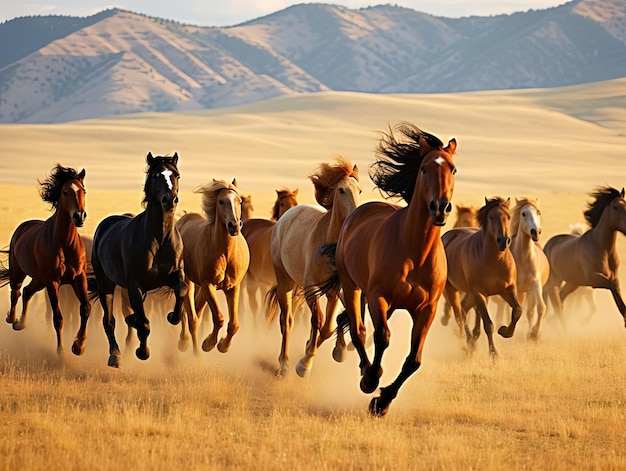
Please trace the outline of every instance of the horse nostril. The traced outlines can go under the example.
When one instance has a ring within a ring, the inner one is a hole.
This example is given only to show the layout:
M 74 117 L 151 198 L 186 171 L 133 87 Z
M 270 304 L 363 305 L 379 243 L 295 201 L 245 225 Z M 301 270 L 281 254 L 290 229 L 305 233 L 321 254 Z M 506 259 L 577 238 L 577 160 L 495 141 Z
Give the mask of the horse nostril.
M 435 212 L 437 210 L 437 206 L 435 202 L 433 201 L 431 201 L 429 207 L 429 208 L 431 212 Z
M 174 204 L 178 204 L 179 200 L 178 196 L 177 195 L 174 199 Z
M 450 213 L 452 210 L 452 206 L 450 202 L 448 202 L 448 203 L 445 210 L 446 213 Z
M 84 211 L 82 213 L 82 220 L 84 221 L 87 217 L 87 213 L 88 212 Z
M 241 220 L 239 220 L 239 227 L 242 228 L 243 226 L 243 221 Z

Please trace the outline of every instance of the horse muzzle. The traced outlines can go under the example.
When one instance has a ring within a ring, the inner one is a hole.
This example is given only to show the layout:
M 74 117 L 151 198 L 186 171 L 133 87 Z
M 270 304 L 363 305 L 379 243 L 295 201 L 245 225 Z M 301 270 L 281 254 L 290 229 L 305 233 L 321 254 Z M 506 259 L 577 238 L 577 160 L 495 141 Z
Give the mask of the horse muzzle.
M 537 242 L 539 238 L 540 230 L 538 232 L 538 230 L 533 228 L 530 232 L 531 239 L 535 242 Z
M 227 224 L 227 229 L 230 236 L 234 237 L 239 235 L 240 231 L 243 226 L 243 221 L 239 220 L 236 224 L 231 221 L 230 220 Z
M 167 195 L 167 194 L 162 196 L 160 201 L 162 209 L 167 212 L 170 211 L 174 210 L 179 200 L 178 196 L 172 195 Z
M 510 246 L 511 242 L 511 238 L 507 236 L 500 236 L 496 238 L 496 244 L 499 251 L 504 251 Z
M 429 208 L 431 219 L 435 226 L 444 226 L 446 222 L 448 216 L 452 210 L 452 205 L 448 200 L 442 199 L 437 201 L 434 200 L 430 202 Z
M 74 211 L 72 215 L 72 220 L 75 226 L 78 227 L 82 227 L 87 216 L 87 212 L 85 211 Z

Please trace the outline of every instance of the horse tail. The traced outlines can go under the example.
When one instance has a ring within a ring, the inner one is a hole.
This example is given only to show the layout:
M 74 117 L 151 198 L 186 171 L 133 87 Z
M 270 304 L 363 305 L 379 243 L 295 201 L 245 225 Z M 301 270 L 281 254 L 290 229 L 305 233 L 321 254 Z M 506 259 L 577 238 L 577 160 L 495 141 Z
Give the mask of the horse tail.
M 267 292 L 265 296 L 265 303 L 267 307 L 266 312 L 266 320 L 269 325 L 274 321 L 279 310 L 278 304 L 277 289 L 277 285 L 273 285 Z
M 3 249 L 0 253 L 6 254 L 0 262 L 0 287 L 3 287 L 9 284 L 10 278 L 10 271 L 8 265 L 8 258 L 9 250 Z
M 87 279 L 88 291 L 88 298 L 90 302 L 92 302 L 98 299 L 99 297 L 97 286 L 96 279 L 95 277 L 88 277 Z
M 349 331 L 350 325 L 349 319 L 348 316 L 347 311 L 344 310 L 344 311 L 339 314 L 336 318 L 337 326 L 335 330 L 335 334 L 337 334 L 341 331 L 344 335 L 345 334 Z

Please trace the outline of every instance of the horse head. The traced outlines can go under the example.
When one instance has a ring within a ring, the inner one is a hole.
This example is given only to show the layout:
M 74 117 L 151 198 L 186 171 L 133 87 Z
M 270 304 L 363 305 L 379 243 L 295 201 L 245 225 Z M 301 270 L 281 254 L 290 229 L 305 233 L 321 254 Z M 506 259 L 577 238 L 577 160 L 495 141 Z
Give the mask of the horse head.
M 529 200 L 517 200 L 517 205 L 521 206 L 519 210 L 519 222 L 518 228 L 531 238 L 535 242 L 537 242 L 542 231 L 539 207 L 539 201 L 538 199 L 533 202 Z M 512 230 L 514 225 L 512 217 L 511 222 Z
M 240 196 L 235 187 L 224 188 L 219 190 L 216 196 L 216 223 L 219 222 L 225 226 L 230 236 L 234 237 L 239 235 L 240 231 L 243 226 L 243 222 L 241 218 L 241 213 L 242 201 Z
M 324 163 L 319 167 L 318 171 L 309 176 L 314 185 L 316 201 L 329 212 L 331 209 L 341 222 L 350 212 L 358 206 L 360 198 L 361 188 L 359 182 L 359 171 L 357 165 L 352 166 L 346 159 L 338 158 L 332 164 Z
M 82 227 L 87 216 L 87 213 L 85 209 L 85 197 L 86 193 L 84 185 L 84 180 L 86 173 L 84 168 L 75 178 L 63 183 L 57 209 L 70 216 L 71 220 L 76 227 Z
M 421 188 L 422 196 L 428 206 L 432 222 L 436 226 L 443 226 L 452 210 L 451 200 L 454 188 L 454 176 L 456 172 L 456 168 L 453 158 L 457 145 L 455 139 L 451 139 L 446 147 L 440 148 L 433 148 L 424 155 L 419 171 L 417 187 Z
M 283 189 L 279 190 L 276 190 L 277 198 L 272 211 L 272 220 L 277 220 L 289 209 L 297 205 L 297 197 L 299 189 L 291 191 L 287 189 Z
M 149 152 L 147 156 L 148 171 L 144 188 L 145 196 L 144 202 L 148 204 L 153 204 L 161 207 L 164 212 L 173 212 L 175 209 L 179 200 L 178 196 L 180 175 L 177 168 L 178 156 L 176 152 L 173 156 L 159 156 L 155 157 Z
M 510 212 L 509 214 L 510 198 L 506 200 L 497 197 L 493 199 L 485 199 L 485 205 L 479 211 L 479 218 L 482 230 L 486 231 L 489 236 L 493 238 L 499 251 L 504 251 L 511 245 L 511 238 L 509 234 Z
M 611 204 L 612 213 L 612 217 L 614 221 L 614 226 L 616 230 L 626 235 L 626 210 L 625 191 L 623 187 L 620 192 L 619 196 L 614 199 Z

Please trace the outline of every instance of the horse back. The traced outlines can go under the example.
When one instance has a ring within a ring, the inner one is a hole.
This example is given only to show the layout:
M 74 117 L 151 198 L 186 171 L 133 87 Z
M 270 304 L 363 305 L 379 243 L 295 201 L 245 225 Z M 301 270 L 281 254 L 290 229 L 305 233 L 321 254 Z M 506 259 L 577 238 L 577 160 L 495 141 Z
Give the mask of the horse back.
M 248 272 L 250 276 L 257 280 L 266 282 L 269 284 L 275 284 L 276 280 L 271 258 L 271 236 L 276 222 L 271 220 L 257 218 L 253 218 L 244 222 L 242 232 L 247 242 L 249 248 L 250 258 Z

